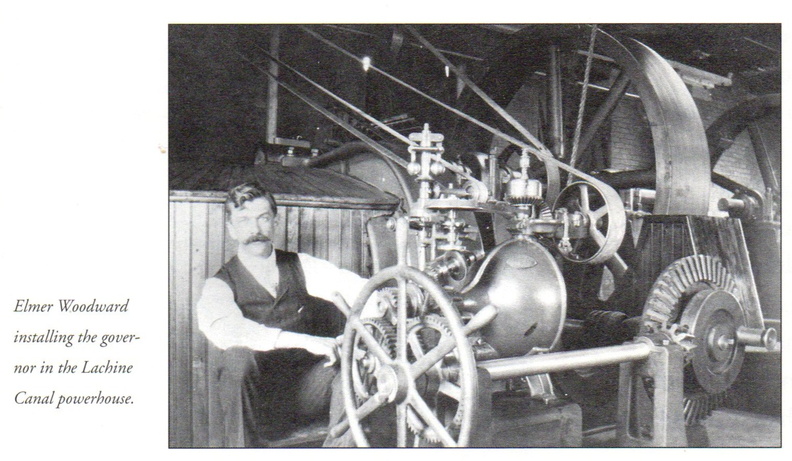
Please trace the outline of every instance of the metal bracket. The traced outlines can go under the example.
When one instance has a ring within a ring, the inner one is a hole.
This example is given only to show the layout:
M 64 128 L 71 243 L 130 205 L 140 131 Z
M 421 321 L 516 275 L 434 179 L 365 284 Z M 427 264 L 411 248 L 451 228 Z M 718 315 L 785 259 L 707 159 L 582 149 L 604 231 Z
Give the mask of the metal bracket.
M 644 361 L 621 363 L 620 370 L 617 422 L 617 436 L 620 445 L 630 447 L 687 447 L 687 439 L 683 408 L 683 373 L 685 350 L 676 343 L 654 345 L 648 357 Z M 652 343 L 651 339 L 642 337 L 637 340 Z

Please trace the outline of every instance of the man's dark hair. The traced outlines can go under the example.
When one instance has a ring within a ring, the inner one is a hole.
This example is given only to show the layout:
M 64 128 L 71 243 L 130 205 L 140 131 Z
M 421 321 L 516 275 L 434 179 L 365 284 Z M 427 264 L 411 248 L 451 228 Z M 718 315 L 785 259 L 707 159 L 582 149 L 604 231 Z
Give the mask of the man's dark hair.
M 227 198 L 225 202 L 225 212 L 226 220 L 230 219 L 232 210 L 240 208 L 247 202 L 259 198 L 265 198 L 269 203 L 273 212 L 273 216 L 277 216 L 277 206 L 273 195 L 259 184 L 255 182 L 245 182 L 229 190 Z

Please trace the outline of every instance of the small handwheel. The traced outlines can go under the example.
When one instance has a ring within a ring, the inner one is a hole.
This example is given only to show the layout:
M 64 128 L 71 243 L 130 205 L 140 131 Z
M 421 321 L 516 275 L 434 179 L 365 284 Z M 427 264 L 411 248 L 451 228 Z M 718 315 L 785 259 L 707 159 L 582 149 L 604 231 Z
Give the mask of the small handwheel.
M 605 190 L 592 183 L 579 181 L 571 184 L 561 192 L 555 202 L 553 209 L 565 208 L 569 214 L 570 219 L 583 219 L 581 223 L 571 226 L 569 238 L 572 242 L 572 249 L 561 253 L 570 261 L 594 264 L 605 263 L 616 254 L 622 242 L 626 229 L 626 214 L 620 197 L 614 190 Z
M 477 375 L 474 356 L 459 315 L 445 291 L 429 277 L 417 269 L 404 265 L 384 269 L 371 278 L 364 287 L 351 311 L 346 325 L 341 355 L 341 369 L 345 409 L 351 432 L 357 445 L 363 447 L 371 446 L 365 428 L 367 422 L 372 422 L 370 429 L 382 431 L 384 424 L 373 419 L 392 414 L 384 407 L 395 407 L 395 433 L 395 446 L 407 447 L 408 427 L 415 435 L 414 444 L 438 442 L 445 446 L 467 446 L 470 440 L 477 392 Z M 395 283 L 397 287 L 397 296 L 395 322 L 396 339 L 395 355 L 389 341 L 382 341 L 383 335 L 375 335 L 371 322 L 360 318 L 365 303 L 378 288 Z M 407 294 L 411 285 L 425 292 L 431 314 L 416 318 L 408 318 L 408 313 L 417 311 L 410 304 L 412 297 Z M 362 369 L 368 370 L 362 393 L 360 375 Z M 443 318 L 441 323 L 434 317 Z M 392 437 L 385 437 L 391 443 Z

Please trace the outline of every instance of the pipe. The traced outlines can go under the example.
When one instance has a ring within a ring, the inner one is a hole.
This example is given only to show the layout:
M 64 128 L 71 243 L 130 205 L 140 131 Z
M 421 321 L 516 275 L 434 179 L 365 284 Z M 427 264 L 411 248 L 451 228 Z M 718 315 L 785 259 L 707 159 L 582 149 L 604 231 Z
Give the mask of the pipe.
M 370 153 L 379 154 L 363 141 L 351 141 L 340 146 L 324 154 L 317 157 L 306 158 L 303 162 L 304 166 L 309 167 L 324 167 L 332 162 L 342 160 L 351 156 L 366 153 Z M 381 157 L 392 171 L 400 187 L 409 206 L 413 203 L 414 199 L 408 183 L 403 174 L 389 158 L 381 155 Z
M 478 363 L 477 366 L 488 371 L 492 380 L 499 380 L 539 374 L 544 373 L 557 372 L 583 368 L 603 366 L 647 359 L 653 347 L 648 340 L 640 340 L 638 342 L 621 345 L 552 353 L 539 355 L 491 360 Z
M 277 134 L 278 88 L 278 84 L 277 79 L 279 70 L 277 62 L 270 61 L 269 66 L 269 74 L 267 84 L 267 108 L 266 131 L 266 139 L 268 143 L 274 144 Z M 279 55 L 280 35 L 280 26 L 275 25 L 271 31 L 270 50 L 270 54 L 276 57 Z
M 548 83 L 550 96 L 549 101 L 551 120 L 551 125 L 552 149 L 556 158 L 563 159 L 565 155 L 563 113 L 561 75 L 560 50 L 558 45 L 551 45 L 549 50 L 550 58 Z
M 655 188 L 656 182 L 656 171 L 653 169 L 647 169 L 645 170 L 633 170 L 614 172 L 606 171 L 598 172 L 595 176 L 612 187 L 617 189 L 636 188 Z

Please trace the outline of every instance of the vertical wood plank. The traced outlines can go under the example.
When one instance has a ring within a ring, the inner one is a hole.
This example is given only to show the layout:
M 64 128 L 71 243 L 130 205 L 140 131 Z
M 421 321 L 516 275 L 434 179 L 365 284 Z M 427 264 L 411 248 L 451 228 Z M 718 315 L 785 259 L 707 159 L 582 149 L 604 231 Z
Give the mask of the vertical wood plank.
M 223 238 L 224 246 L 224 262 L 226 262 L 234 256 L 237 252 L 238 247 L 238 243 L 228 234 L 227 229 L 224 222 Z
M 286 250 L 289 251 L 295 252 L 299 251 L 300 245 L 300 209 L 296 207 L 287 207 L 287 219 L 288 223 L 287 225 Z
M 173 259 L 174 269 L 172 283 L 171 312 L 172 316 L 171 333 L 171 348 L 170 366 L 172 373 L 171 414 L 173 418 L 173 437 L 171 441 L 172 446 L 181 447 L 192 447 L 192 397 L 191 342 L 192 332 L 190 314 L 191 299 L 190 276 L 190 233 L 191 207 L 190 203 L 172 203 L 174 211 L 174 220 L 171 229 L 172 233 Z
M 313 255 L 314 255 L 314 214 L 315 210 L 312 208 L 300 208 L 299 229 L 299 238 L 298 251 Z
M 345 240 L 342 225 L 342 216 L 345 210 L 333 209 L 329 209 L 327 213 L 327 230 L 326 234 L 327 248 L 327 260 L 339 267 L 343 267 L 342 262 L 342 248 L 350 243 Z
M 351 227 L 353 224 L 352 218 L 355 211 L 353 210 L 338 210 L 342 213 L 340 215 L 341 231 L 339 240 L 340 248 L 340 267 L 357 273 L 357 269 L 352 264 L 352 256 L 356 249 L 356 243 L 352 239 L 352 232 Z
M 354 243 L 349 247 L 354 249 L 351 255 L 350 265 L 357 274 L 367 278 L 372 275 L 368 269 L 368 261 L 366 244 L 363 239 L 363 227 L 366 220 L 364 216 L 369 215 L 360 210 L 351 210 L 350 240 Z
M 314 216 L 313 230 L 314 248 L 314 256 L 327 260 L 328 258 L 328 242 L 331 237 L 328 231 L 328 209 L 324 208 L 315 209 Z
M 278 207 L 277 219 L 275 224 L 274 235 L 270 236 L 273 240 L 274 247 L 280 249 L 285 249 L 287 240 L 287 220 L 286 216 L 288 207 Z
M 207 276 L 208 242 L 208 203 L 192 203 L 190 251 L 191 258 L 190 265 L 190 308 L 188 312 L 192 334 L 191 364 L 192 368 L 193 446 L 206 446 L 209 437 L 208 430 L 208 387 L 206 359 L 207 349 L 205 336 L 200 333 L 194 313 L 197 302 L 200 297 L 204 282 Z
M 206 400 L 208 424 L 207 428 L 208 434 L 207 446 L 214 447 L 222 447 L 224 438 L 224 428 L 221 404 L 221 395 L 217 380 L 213 379 L 216 366 L 219 362 L 220 350 L 207 343 L 206 370 L 207 391 Z M 217 272 L 224 262 L 224 241 L 225 235 L 224 218 L 222 205 L 211 203 L 208 208 L 207 243 L 207 278 L 212 276 Z M 192 312 L 195 313 L 195 307 Z
M 177 256 L 176 233 L 176 211 L 178 203 L 169 202 L 169 279 L 168 283 L 169 289 L 169 314 L 168 318 L 169 326 L 169 367 L 168 371 L 169 383 L 169 447 L 180 447 L 179 441 L 177 396 L 178 392 L 178 368 L 174 365 L 177 360 L 176 338 L 177 334 L 177 321 L 178 303 L 176 276 Z

